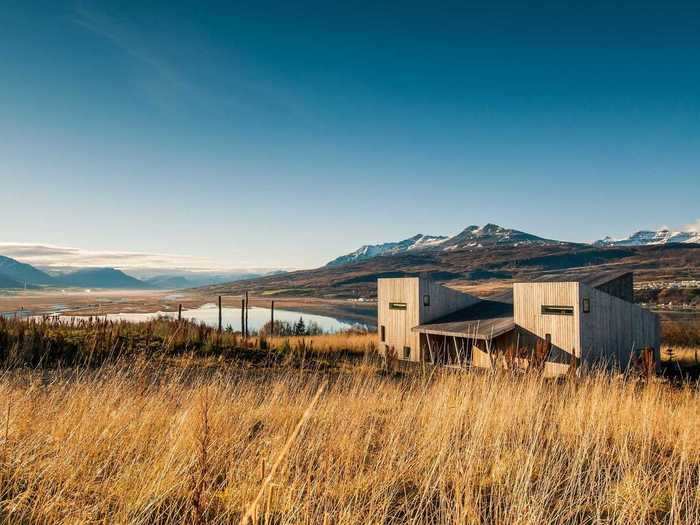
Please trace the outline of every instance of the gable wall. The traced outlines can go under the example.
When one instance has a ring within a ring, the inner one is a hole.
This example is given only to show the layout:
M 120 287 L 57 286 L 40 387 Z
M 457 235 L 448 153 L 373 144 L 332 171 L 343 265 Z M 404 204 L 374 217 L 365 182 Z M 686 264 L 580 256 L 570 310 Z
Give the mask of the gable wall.
M 660 343 L 660 328 L 658 316 L 637 305 L 605 293 L 600 290 L 581 284 L 581 302 L 585 298 L 590 299 L 590 313 L 581 313 L 581 345 L 585 362 L 592 365 L 600 363 L 612 364 L 624 369 L 629 363 L 631 352 L 649 346 L 654 348 L 658 358 Z

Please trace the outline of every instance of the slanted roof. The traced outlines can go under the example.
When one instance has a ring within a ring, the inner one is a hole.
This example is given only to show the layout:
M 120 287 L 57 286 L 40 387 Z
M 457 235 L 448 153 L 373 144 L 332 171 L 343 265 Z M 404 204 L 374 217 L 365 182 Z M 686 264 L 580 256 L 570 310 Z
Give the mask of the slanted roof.
M 468 307 L 432 321 L 412 328 L 414 332 L 437 335 L 464 337 L 487 340 L 505 333 L 515 328 L 513 308 L 513 293 L 512 289 L 507 292 L 483 299 Z M 631 302 L 631 271 L 617 271 L 595 272 L 581 270 L 554 274 L 548 274 L 518 282 L 534 282 L 538 283 L 553 282 L 579 282 L 606 292 Z M 622 283 L 627 283 L 630 291 L 621 290 L 615 290 L 618 279 Z
M 629 271 L 603 271 L 591 272 L 589 269 L 556 274 L 547 274 L 525 282 L 543 283 L 544 282 L 576 282 L 581 283 L 628 302 L 634 302 L 633 273 Z
M 475 339 L 492 339 L 515 328 L 513 313 L 513 295 L 512 290 L 506 293 L 484 299 L 466 308 L 429 322 L 413 327 L 412 331 L 428 334 L 448 336 L 468 337 Z
M 592 272 L 589 270 L 582 270 L 580 271 L 571 271 L 562 273 L 546 274 L 534 278 L 519 280 L 515 282 L 577 282 L 585 284 L 594 288 L 601 286 L 633 273 L 629 271 L 604 271 Z

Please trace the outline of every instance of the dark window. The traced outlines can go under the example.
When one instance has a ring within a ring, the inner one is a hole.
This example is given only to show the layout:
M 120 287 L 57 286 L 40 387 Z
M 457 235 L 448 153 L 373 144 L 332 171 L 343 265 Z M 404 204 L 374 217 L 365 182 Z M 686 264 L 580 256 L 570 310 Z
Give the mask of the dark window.
M 385 342 L 386 338 L 385 330 L 385 326 L 381 326 L 380 331 L 380 340 L 381 342 Z
M 573 307 L 568 306 L 541 305 L 541 315 L 560 315 L 573 316 Z
M 430 295 L 427 294 L 423 296 L 423 306 L 427 307 L 430 306 Z
M 583 312 L 585 313 L 589 313 L 590 311 L 590 299 L 588 298 L 583 298 Z
M 410 359 L 411 355 L 411 348 L 407 346 L 405 346 L 403 350 L 404 355 L 403 356 L 406 360 Z
M 407 308 L 407 303 L 391 302 L 389 304 L 389 309 L 396 310 L 406 310 Z

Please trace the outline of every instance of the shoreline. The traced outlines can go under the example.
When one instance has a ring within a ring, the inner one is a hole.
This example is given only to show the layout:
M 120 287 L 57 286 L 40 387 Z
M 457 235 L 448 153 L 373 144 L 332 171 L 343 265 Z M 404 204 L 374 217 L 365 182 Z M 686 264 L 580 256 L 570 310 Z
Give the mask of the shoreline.
M 0 296 L 0 314 L 10 316 L 16 313 L 23 315 L 48 315 L 55 314 L 81 316 L 112 314 L 174 312 L 182 305 L 183 311 L 196 309 L 206 304 L 217 303 L 218 295 L 211 296 L 186 290 L 83 290 L 22 291 L 17 294 Z M 329 299 L 302 297 L 274 298 L 275 309 L 299 312 L 303 314 L 320 315 L 334 318 L 340 321 L 364 324 L 371 328 L 376 328 L 376 302 L 362 302 L 340 299 Z M 229 296 L 222 295 L 222 306 L 228 308 L 241 308 L 241 295 Z M 271 307 L 272 299 L 250 296 L 250 306 L 266 308 Z

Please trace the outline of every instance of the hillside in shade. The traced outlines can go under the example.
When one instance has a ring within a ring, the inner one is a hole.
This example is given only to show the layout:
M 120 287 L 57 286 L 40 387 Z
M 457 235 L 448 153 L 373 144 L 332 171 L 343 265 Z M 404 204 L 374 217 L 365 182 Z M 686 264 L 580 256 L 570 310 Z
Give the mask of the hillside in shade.
M 11 258 L 0 255 L 0 275 L 12 281 L 14 281 L 24 286 L 25 283 L 33 285 L 55 285 L 56 281 L 53 277 L 29 264 L 23 263 Z
M 151 287 L 146 283 L 127 275 L 122 271 L 111 268 L 86 268 L 60 276 L 56 280 L 63 286 L 77 287 L 96 288 L 127 289 L 143 289 Z

